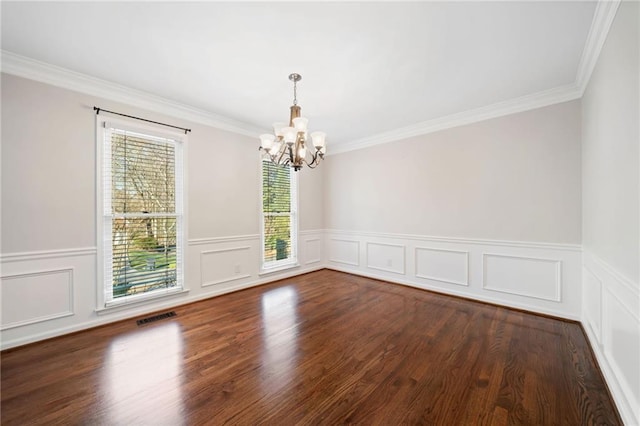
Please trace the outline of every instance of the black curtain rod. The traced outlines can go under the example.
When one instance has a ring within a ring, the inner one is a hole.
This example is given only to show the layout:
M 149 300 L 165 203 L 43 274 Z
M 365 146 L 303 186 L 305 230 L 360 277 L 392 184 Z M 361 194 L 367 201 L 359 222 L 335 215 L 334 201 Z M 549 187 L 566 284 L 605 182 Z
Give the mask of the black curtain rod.
M 125 114 L 120 113 L 100 108 L 94 106 L 93 108 L 97 116 L 102 111 L 113 114 L 125 117 L 143 121 L 151 123 L 165 126 L 181 130 L 185 132 L 185 134 L 192 131 L 191 129 L 181 127 L 168 124 L 150 120 Z

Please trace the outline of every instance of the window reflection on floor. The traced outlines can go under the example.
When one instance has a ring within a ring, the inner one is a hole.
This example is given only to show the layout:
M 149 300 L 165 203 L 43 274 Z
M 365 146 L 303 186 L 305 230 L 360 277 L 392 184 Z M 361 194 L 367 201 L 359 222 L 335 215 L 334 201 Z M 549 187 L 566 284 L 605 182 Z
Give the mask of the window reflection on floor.
M 263 383 L 270 393 L 279 388 L 288 385 L 295 376 L 296 356 L 298 346 L 297 293 L 294 287 L 288 286 L 269 291 L 262 296 L 262 317 L 264 330 L 263 335 L 264 348 L 261 366 Z
M 104 406 L 107 411 L 108 424 L 165 424 L 178 425 L 183 423 L 183 405 L 181 379 L 183 364 L 183 343 L 180 324 L 174 322 L 162 324 L 154 324 L 138 331 L 115 339 L 109 347 L 105 361 L 103 386 Z

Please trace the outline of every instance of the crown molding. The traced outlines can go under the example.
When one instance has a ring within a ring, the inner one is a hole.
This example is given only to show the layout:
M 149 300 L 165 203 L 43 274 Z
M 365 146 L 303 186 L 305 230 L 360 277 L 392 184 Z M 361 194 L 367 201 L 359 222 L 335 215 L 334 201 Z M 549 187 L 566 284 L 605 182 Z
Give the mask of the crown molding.
M 592 73 L 596 65 L 598 58 L 603 47 L 621 1 L 621 0 L 601 0 L 597 2 L 592 21 L 576 76 L 576 84 L 580 90 L 580 95 L 582 96 L 590 79 Z
M 574 83 L 567 85 L 471 110 L 442 117 L 360 139 L 333 147 L 326 155 L 332 155 L 405 139 L 412 137 L 512 114 L 581 98 L 585 90 L 605 42 L 619 6 L 622 0 L 598 0 L 582 54 Z
M 577 85 L 571 84 L 547 90 L 474 109 L 426 121 L 350 142 L 333 147 L 330 154 L 336 154 L 410 138 L 443 130 L 529 110 L 577 99 L 581 97 L 581 93 Z
M 84 74 L 19 55 L 2 49 L 1 54 L 1 68 L 2 72 L 63 88 L 114 101 L 181 119 L 252 137 L 257 137 L 261 130 L 251 125 L 183 104 L 158 96 Z
M 581 98 L 585 90 L 614 19 L 621 0 L 598 0 L 590 28 L 584 47 L 574 83 L 478 108 L 434 119 L 333 146 L 327 155 L 337 154 L 409 138 L 512 114 Z M 240 134 L 256 138 L 262 130 L 254 126 L 141 91 L 18 55 L 14 53 L 2 50 L 1 71 L 7 73 L 145 109 Z

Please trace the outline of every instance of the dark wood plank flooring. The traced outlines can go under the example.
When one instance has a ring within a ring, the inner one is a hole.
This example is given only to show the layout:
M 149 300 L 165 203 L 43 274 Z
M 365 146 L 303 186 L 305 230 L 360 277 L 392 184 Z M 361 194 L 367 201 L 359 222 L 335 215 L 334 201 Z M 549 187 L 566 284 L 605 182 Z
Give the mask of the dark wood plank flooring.
M 579 324 L 572 323 L 328 270 L 321 271 L 175 308 L 177 316 L 139 327 L 134 319 L 2 352 L 1 420 L 3 425 L 51 424 L 158 425 L 236 424 L 240 425 L 339 424 L 393 425 L 408 424 L 441 425 L 554 425 L 621 424 Z

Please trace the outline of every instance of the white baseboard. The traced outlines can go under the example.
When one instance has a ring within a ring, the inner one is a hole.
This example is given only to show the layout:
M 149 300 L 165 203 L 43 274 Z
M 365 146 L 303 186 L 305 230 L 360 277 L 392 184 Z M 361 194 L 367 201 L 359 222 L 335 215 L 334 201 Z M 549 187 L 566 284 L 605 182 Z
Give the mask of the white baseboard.
M 244 235 L 190 240 L 185 253 L 185 290 L 165 298 L 155 298 L 139 303 L 119 306 L 116 310 L 97 306 L 97 251 L 94 247 L 1 254 L 2 275 L 0 282 L 2 310 L 0 325 L 0 349 L 6 349 L 181 305 L 256 286 L 293 276 L 318 270 L 324 267 L 322 230 L 300 231 L 298 250 L 298 266 L 266 275 L 260 275 L 260 235 Z
M 1 350 L 9 349 L 15 347 L 92 328 L 103 325 L 124 320 L 135 317 L 166 309 L 172 309 L 184 305 L 212 298 L 226 294 L 267 284 L 276 281 L 316 271 L 324 268 L 324 266 L 316 266 L 308 268 L 300 269 L 232 286 L 223 289 L 194 296 L 189 296 L 178 299 L 173 299 L 152 305 L 140 306 L 135 309 L 131 309 L 124 311 L 117 311 L 110 315 L 97 317 L 93 320 L 88 321 L 64 327 L 55 328 L 40 333 L 27 335 L 22 337 L 10 340 L 2 340 Z
M 337 271 L 379 280 L 424 290 L 439 294 L 452 296 L 505 307 L 530 312 L 533 314 L 541 314 L 559 318 L 580 322 L 580 317 L 567 314 L 563 312 L 551 310 L 541 310 L 537 307 L 526 304 L 515 303 L 505 304 L 504 301 L 484 296 L 471 296 L 467 293 L 463 291 L 458 291 L 431 286 L 424 284 L 419 284 L 408 280 L 396 278 L 390 278 L 379 274 L 359 271 L 355 271 L 349 268 L 333 265 L 328 265 L 326 269 Z
M 180 296 L 126 309 L 96 315 L 96 251 L 94 247 L 7 254 L 1 254 L 3 290 L 8 278 L 13 292 L 24 284 L 25 294 L 3 293 L 2 303 L 20 305 L 42 286 L 51 286 L 53 297 L 60 296 L 51 313 L 38 304 L 26 308 L 33 310 L 25 316 L 6 316 L 3 309 L 3 325 L 9 325 L 0 333 L 2 350 L 209 298 L 326 268 L 446 294 L 582 322 L 590 343 L 624 421 L 629 425 L 640 424 L 639 395 L 631 378 L 639 373 L 638 365 L 629 361 L 630 354 L 625 344 L 640 346 L 640 290 L 638 284 L 627 279 L 592 253 L 582 253 L 580 246 L 539 242 L 501 241 L 331 230 L 300 231 L 298 267 L 268 275 L 259 275 L 259 235 L 246 235 L 190 240 L 187 250 L 187 292 Z M 629 331 L 622 341 L 612 333 L 621 329 Z
M 581 320 L 581 251 L 579 245 L 538 242 L 485 240 L 414 235 L 332 230 L 327 230 L 325 248 L 328 268 L 438 292 L 573 320 Z

